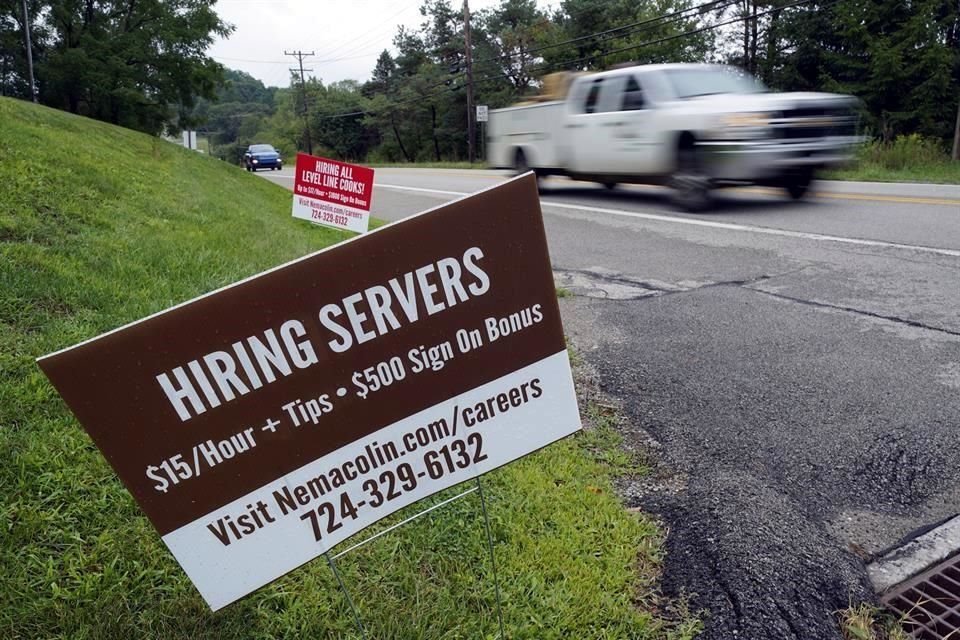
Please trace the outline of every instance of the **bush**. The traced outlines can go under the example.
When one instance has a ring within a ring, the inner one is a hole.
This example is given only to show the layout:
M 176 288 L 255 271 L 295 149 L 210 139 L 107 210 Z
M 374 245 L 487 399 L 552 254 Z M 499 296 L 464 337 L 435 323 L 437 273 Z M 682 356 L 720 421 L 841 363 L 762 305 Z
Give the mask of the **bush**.
M 938 140 L 923 137 L 918 134 L 911 134 L 904 136 L 899 136 L 891 143 L 885 143 L 878 141 L 872 141 L 865 144 L 861 149 L 859 155 L 862 162 L 890 170 L 901 170 L 923 166 L 940 165 L 949 162 L 949 157 Z

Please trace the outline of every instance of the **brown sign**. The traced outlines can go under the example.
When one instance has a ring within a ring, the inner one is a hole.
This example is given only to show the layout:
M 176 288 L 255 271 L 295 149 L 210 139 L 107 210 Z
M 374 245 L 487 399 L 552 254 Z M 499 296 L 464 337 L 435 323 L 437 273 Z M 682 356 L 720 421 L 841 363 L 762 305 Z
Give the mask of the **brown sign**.
M 533 176 L 526 176 L 258 275 L 40 360 L 41 366 L 213 608 L 217 609 L 306 561 L 400 507 L 533 451 L 580 428 Z

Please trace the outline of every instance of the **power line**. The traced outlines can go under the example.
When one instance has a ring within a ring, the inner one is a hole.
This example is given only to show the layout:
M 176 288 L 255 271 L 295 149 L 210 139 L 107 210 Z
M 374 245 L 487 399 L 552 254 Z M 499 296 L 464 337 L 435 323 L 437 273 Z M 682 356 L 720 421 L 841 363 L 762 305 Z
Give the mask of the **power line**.
M 725 0 L 712 0 L 700 5 L 654 18 L 647 19 L 612 29 L 567 40 L 524 52 L 526 54 L 592 38 L 642 25 L 646 25 L 656 21 L 668 20 L 680 14 L 701 10 L 706 7 L 720 3 Z M 360 110 L 351 112 L 320 117 L 320 119 L 328 119 L 369 114 L 373 110 Z M 450 85 L 455 78 L 451 78 L 423 87 L 420 91 L 425 91 L 443 85 Z M 394 104 L 403 104 L 420 100 L 424 97 L 428 98 L 444 93 L 442 91 L 412 99 L 405 100 Z M 474 62 L 474 64 L 498 60 L 504 57 L 508 58 L 519 54 L 508 54 L 504 56 L 482 59 Z M 725 8 L 734 4 L 738 4 L 740 0 L 727 0 L 720 8 Z M 464 69 L 453 71 L 451 75 L 458 76 L 465 74 Z M 648 30 L 648 29 L 630 32 L 616 37 L 618 38 Z M 451 87 L 453 91 L 461 87 Z M 561 63 L 549 63 L 553 66 Z M 492 78 L 488 76 L 483 79 L 488 80 Z M 471 84 L 469 79 L 467 85 Z
M 713 0 L 708 2 L 654 18 L 647 19 L 621 27 L 600 32 L 524 51 L 514 54 L 505 54 L 504 56 L 487 58 L 474 63 L 500 61 L 521 55 L 522 56 L 572 43 L 595 38 L 620 31 L 629 30 L 596 43 L 598 46 L 604 42 L 624 38 L 653 30 L 689 16 L 683 15 L 692 12 L 700 12 L 714 4 L 713 11 L 722 10 L 733 5 L 739 5 L 741 0 Z M 521 71 L 527 75 L 535 73 L 528 68 L 521 66 Z M 564 63 L 548 63 L 544 62 L 534 66 L 534 70 L 538 66 L 548 64 L 556 66 Z
M 379 23 L 371 29 L 366 29 L 363 33 L 336 46 L 324 54 L 328 56 L 359 40 L 364 39 L 364 44 L 360 46 L 366 46 L 382 36 L 379 35 L 371 40 L 369 37 L 373 32 L 379 32 L 383 26 L 390 22 L 395 18 L 415 7 L 417 3 L 412 3 L 405 6 L 399 11 L 391 15 Z M 389 26 L 392 27 L 391 23 Z
M 642 47 L 660 44 L 690 35 L 694 35 L 739 22 L 745 23 L 749 20 L 755 20 L 770 14 L 818 1 L 816 0 L 798 0 L 793 3 L 772 8 L 766 11 L 737 18 L 674 35 L 664 37 L 654 41 L 642 43 L 608 51 L 574 60 L 557 63 L 567 66 L 582 63 L 587 61 L 636 49 Z M 836 4 L 842 0 L 832 0 L 819 7 L 822 9 Z
M 603 57 L 636 49 L 660 44 L 680 38 L 701 33 L 739 22 L 746 22 L 750 20 L 754 20 L 775 12 L 808 4 L 818 0 L 799 0 L 793 3 L 781 6 L 753 15 L 749 15 L 706 26 L 693 30 L 667 36 L 654 40 L 636 44 L 575 59 L 552 63 L 542 63 L 534 67 L 537 72 L 547 71 L 553 68 L 564 68 L 583 63 Z M 484 82 L 502 78 L 502 75 L 493 74 L 485 77 L 477 82 Z M 821 9 L 829 7 L 842 0 L 831 0 L 820 7 Z
M 583 41 L 603 37 L 621 31 L 629 30 L 628 33 L 621 34 L 610 39 L 618 39 L 625 36 L 646 31 L 646 30 L 633 31 L 637 27 L 657 23 L 692 12 L 700 12 L 714 5 L 723 3 L 721 7 L 714 7 L 715 11 L 735 4 L 739 4 L 740 0 L 712 0 L 702 4 L 655 17 L 646 19 L 611 29 L 582 36 L 559 42 L 537 47 L 515 54 L 505 54 L 475 61 L 475 64 L 496 61 L 521 55 L 526 55 Z
M 221 56 L 209 56 L 215 59 L 224 61 L 241 62 L 256 64 L 267 64 L 286 65 L 290 61 L 282 60 L 261 60 L 234 58 Z M 323 64 L 368 57 L 372 55 L 379 55 L 381 49 L 376 51 L 372 50 L 366 53 L 353 56 L 349 56 L 326 59 L 312 60 L 312 64 Z
M 819 0 L 799 0 L 795 2 L 752 15 L 737 18 L 654 40 L 635 44 L 625 47 L 576 59 L 553 63 L 544 63 L 533 67 L 539 72 L 546 71 L 551 68 L 566 67 L 611 55 L 663 43 L 687 36 L 695 35 L 735 23 L 758 19 L 772 13 L 812 3 Z M 403 100 L 392 103 L 389 107 L 395 107 L 414 102 L 420 102 L 442 94 L 444 90 L 432 93 L 419 95 L 413 98 Z M 363 115 L 374 114 L 374 110 L 369 109 L 321 116 L 317 119 L 322 120 Z M 504 79 L 503 73 L 489 75 L 474 81 L 475 84 Z M 842 0 L 832 0 L 820 6 L 821 10 L 834 5 Z M 449 90 L 459 90 L 462 86 L 455 86 Z

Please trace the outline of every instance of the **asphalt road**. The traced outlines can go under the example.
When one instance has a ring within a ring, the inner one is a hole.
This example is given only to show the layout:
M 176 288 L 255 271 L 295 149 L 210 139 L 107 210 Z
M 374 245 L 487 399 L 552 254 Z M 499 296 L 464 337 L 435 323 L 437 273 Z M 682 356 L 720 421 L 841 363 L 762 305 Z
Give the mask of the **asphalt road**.
M 627 501 L 659 514 L 670 528 L 664 586 L 668 594 L 687 594 L 693 608 L 709 610 L 703 639 L 840 640 L 834 612 L 872 594 L 862 563 L 960 511 L 960 187 L 823 183 L 812 200 L 792 204 L 770 189 L 725 191 L 716 212 L 691 216 L 671 211 L 662 189 L 630 186 L 609 192 L 596 185 L 548 180 L 542 199 L 556 281 L 576 295 L 560 300 L 567 333 L 598 375 L 604 391 L 623 405 L 629 421 L 622 426 L 628 443 L 647 453 L 657 470 L 652 478 L 623 481 Z M 392 221 L 505 179 L 495 172 L 377 169 L 373 215 Z M 287 171 L 260 174 L 289 187 L 293 177 Z

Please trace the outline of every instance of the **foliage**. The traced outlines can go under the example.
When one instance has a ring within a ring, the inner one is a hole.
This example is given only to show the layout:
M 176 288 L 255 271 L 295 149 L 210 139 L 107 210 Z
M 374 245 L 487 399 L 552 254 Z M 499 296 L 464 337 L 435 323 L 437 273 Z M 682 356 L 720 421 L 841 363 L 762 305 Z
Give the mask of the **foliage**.
M 839 0 L 786 10 L 780 16 L 771 50 L 777 59 L 763 62 L 767 82 L 780 89 L 833 91 L 853 94 L 862 100 L 865 123 L 870 133 L 888 143 L 900 135 L 911 133 L 948 140 L 952 138 L 960 91 L 960 5 L 949 0 L 917 0 L 907 3 L 890 0 Z
M 164 126 L 198 126 L 211 140 L 215 155 L 234 163 L 250 142 L 270 142 L 289 155 L 313 144 L 316 151 L 354 160 L 421 162 L 464 161 L 468 153 L 464 22 L 458 0 L 421 0 L 419 28 L 399 27 L 390 50 L 383 50 L 366 83 L 328 83 L 292 75 L 290 88 L 268 88 L 245 73 L 226 73 L 202 54 L 212 37 L 230 32 L 212 10 L 212 0 L 139 0 L 133 4 L 115 0 L 85 4 L 77 0 L 29 0 L 40 94 L 45 103 L 154 133 Z M 778 91 L 832 91 L 852 94 L 861 99 L 864 131 L 885 142 L 913 133 L 950 143 L 960 95 L 960 5 L 954 0 L 810 0 L 799 5 L 795 0 L 720 0 L 707 6 L 700 0 L 561 0 L 553 9 L 542 9 L 535 0 L 501 0 L 471 16 L 474 102 L 499 109 L 538 91 L 546 74 L 558 71 L 594 71 L 632 63 L 713 61 L 741 66 Z M 20 0 L 0 0 L 0 94 L 28 97 Z M 228 84 L 214 92 L 222 77 Z
M 290 192 L 243 171 L 153 137 L 0 97 L 0 179 L 8 187 L 0 195 L 0 397 L 0 566 L 0 638 L 33 638 L 354 638 L 351 616 L 325 562 L 312 562 L 218 613 L 211 614 L 146 519 L 36 366 L 35 358 L 346 238 L 345 234 L 290 218 Z M 611 430 L 601 428 L 557 444 L 484 478 L 507 623 L 511 638 L 689 639 L 696 625 L 688 616 L 669 624 L 655 613 L 667 604 L 655 592 L 663 538 L 650 517 L 625 511 L 610 487 L 613 470 L 630 463 Z M 494 635 L 495 600 L 482 517 L 475 493 L 344 557 L 339 564 L 372 638 L 480 638 Z M 412 514 L 414 507 L 378 525 L 382 528 Z
M 223 77 L 223 68 L 204 53 L 215 37 L 228 35 L 232 29 L 220 20 L 213 8 L 213 0 L 106 0 L 98 2 L 81 2 L 77 0 L 33 0 L 30 11 L 37 84 L 41 100 L 48 105 L 151 133 L 161 133 L 179 119 L 184 121 L 197 96 L 211 96 Z M 9 55 L 0 56 L 1 76 L 15 95 L 29 96 L 29 88 L 25 83 L 23 55 L 18 55 L 8 64 Z M 0 7 L 0 40 L 7 42 L 15 39 L 13 27 L 23 24 L 14 0 L 5 0 Z
M 794 0 L 742 0 L 703 7 L 691 0 L 654 0 L 638 3 L 627 0 L 563 0 L 551 14 L 540 9 L 533 0 L 503 0 L 497 5 L 474 14 L 472 22 L 475 102 L 498 109 L 538 90 L 544 75 L 559 70 L 599 70 L 630 63 L 718 61 L 739 65 L 755 73 L 772 88 L 783 91 L 831 91 L 850 93 L 862 99 L 864 130 L 888 142 L 902 134 L 917 132 L 927 137 L 950 139 L 960 87 L 960 9 L 948 0 L 919 0 L 906 4 L 893 0 L 814 0 L 796 7 Z M 340 153 L 347 141 L 337 137 L 351 136 L 349 157 L 386 162 L 460 161 L 466 157 L 465 59 L 462 17 L 449 0 L 424 0 L 420 10 L 424 20 L 419 30 L 399 29 L 394 41 L 394 53 L 383 51 L 369 79 L 360 89 L 362 100 L 335 91 L 310 106 L 312 126 L 323 130 L 324 147 Z M 333 119 L 357 119 L 357 126 L 328 123 Z
M 960 163 L 952 162 L 939 140 L 912 134 L 908 136 L 900 136 L 888 144 L 878 140 L 869 141 L 858 150 L 857 161 L 853 167 L 832 172 L 828 176 L 836 179 L 893 182 L 899 181 L 956 184 L 960 184 Z
M 706 59 L 712 46 L 712 32 L 683 34 L 694 31 L 705 24 L 703 16 L 696 11 L 660 21 L 654 19 L 690 8 L 695 4 L 687 0 L 655 0 L 639 4 L 628 0 L 563 0 L 554 19 L 561 28 L 554 37 L 561 41 L 576 39 L 576 41 L 553 49 L 543 57 L 559 69 L 600 70 L 627 63 L 640 64 L 671 62 L 698 62 Z M 591 34 L 606 33 L 598 38 Z
M 873 141 L 866 144 L 861 151 L 860 156 L 861 160 L 891 170 L 900 170 L 913 166 L 922 166 L 942 163 L 947 160 L 946 154 L 939 142 L 930 139 L 926 139 L 917 134 L 912 134 L 907 136 L 900 136 L 890 143 L 885 143 L 878 141 Z

